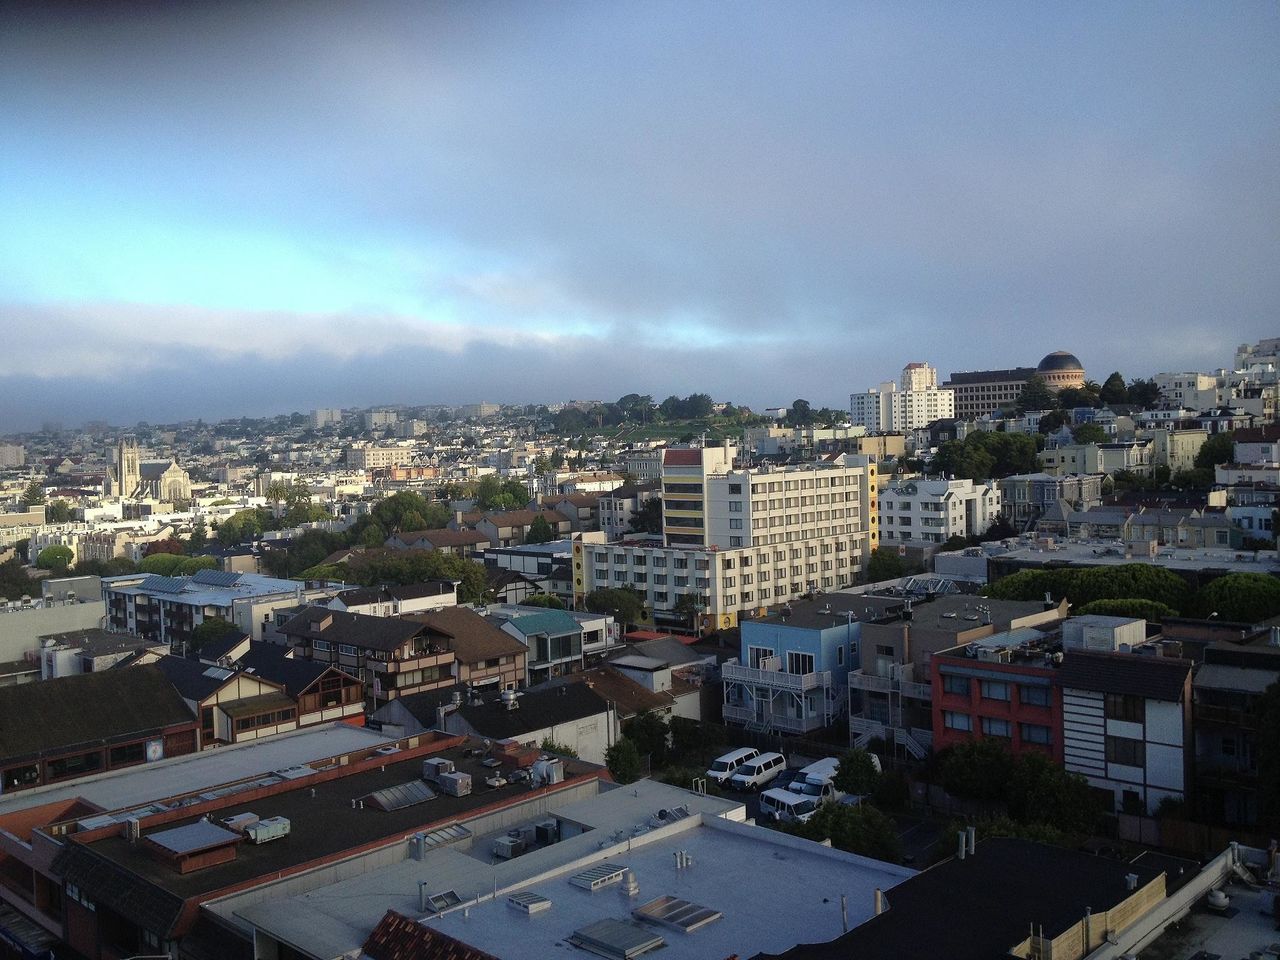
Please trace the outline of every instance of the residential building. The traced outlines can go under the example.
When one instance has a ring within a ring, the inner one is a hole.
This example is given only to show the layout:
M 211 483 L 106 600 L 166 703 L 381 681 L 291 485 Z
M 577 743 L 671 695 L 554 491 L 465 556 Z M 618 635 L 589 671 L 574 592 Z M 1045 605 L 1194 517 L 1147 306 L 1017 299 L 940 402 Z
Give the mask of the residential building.
M 340 721 L 359 724 L 363 722 L 364 704 L 363 685 L 358 677 L 331 664 L 312 661 L 295 655 L 295 651 L 275 643 L 255 643 L 234 659 L 235 667 L 244 673 L 278 685 L 296 705 L 297 728 L 301 728 Z
M 931 745 L 934 717 L 931 658 L 936 654 L 999 634 L 1027 627 L 1053 627 L 1066 616 L 1068 606 L 1065 600 L 1059 604 L 1012 601 L 949 595 L 907 604 L 903 609 L 863 624 L 860 645 L 860 665 L 849 673 L 850 735 L 853 744 L 864 748 L 874 737 L 895 745 L 917 760 L 924 757 Z
M 1064 444 L 1047 448 L 1039 455 L 1044 472 L 1054 476 L 1068 474 L 1113 474 L 1123 471 L 1145 476 L 1151 473 L 1155 444 L 1150 438 L 1126 442 L 1091 444 Z
M 514 689 L 526 683 L 528 671 L 526 646 L 469 608 L 455 606 L 409 615 L 408 619 L 426 625 L 426 635 L 431 642 L 453 654 L 454 681 L 474 689 Z
M 879 505 L 879 521 L 882 546 L 893 546 L 910 542 L 940 544 L 953 537 L 965 538 L 984 534 L 1000 515 L 1001 493 L 997 481 L 977 483 L 971 480 L 937 480 L 913 479 L 893 485 L 881 491 Z
M 935 653 L 931 659 L 932 726 L 933 748 L 939 750 L 974 739 L 996 741 L 1015 754 L 1028 750 L 1042 751 L 1061 764 L 1063 757 L 1062 718 L 1062 692 L 1056 678 L 1055 651 L 1060 645 L 1055 634 L 1026 627 L 993 635 Z
M 393 534 L 388 538 L 385 544 L 388 548 L 401 550 L 410 549 L 436 550 L 474 560 L 479 560 L 487 549 L 493 545 L 489 535 L 473 530 L 434 529 L 430 530 L 409 531 Z
M 1085 510 L 1101 505 L 1103 476 L 1099 474 L 1089 475 L 1067 474 L 1054 476 L 1047 473 L 1037 473 L 1010 476 L 997 481 L 1001 494 L 1001 513 L 1019 532 L 1031 529 L 1050 506 L 1063 502 L 1072 510 Z
M 98 773 L 195 752 L 198 748 L 196 718 L 159 668 L 153 665 L 68 676 L 42 682 L 0 687 L 0 794 L 78 779 Z
M 547 497 L 542 504 L 544 508 L 561 513 L 571 521 L 571 532 L 590 532 L 600 530 L 600 517 L 599 500 L 606 494 L 594 493 L 574 493 Z M 529 509 L 535 509 L 536 505 L 531 503 Z
M 550 690 L 497 691 L 464 699 L 461 704 L 447 703 L 440 707 L 437 728 L 449 733 L 515 744 L 535 750 L 548 741 L 567 748 L 579 758 L 589 763 L 604 765 L 606 752 L 620 736 L 619 724 L 610 703 L 585 682 L 570 682 Z
M 609 542 L 621 540 L 625 535 L 633 533 L 633 521 L 644 503 L 660 496 L 660 481 L 655 481 L 641 486 L 624 485 L 600 496 L 598 500 L 599 528 Z
M 1173 473 L 1193 469 L 1195 465 L 1194 461 L 1208 435 L 1204 430 L 1196 428 L 1189 429 L 1172 427 L 1142 429 L 1136 432 L 1137 439 L 1151 442 L 1151 464 L 1167 466 Z
M 529 684 L 535 684 L 554 676 L 577 671 L 586 666 L 583 625 L 567 611 L 533 607 L 517 608 L 490 615 L 490 622 L 520 642 L 527 650 L 527 679 Z
M 381 429 L 393 426 L 398 418 L 397 411 L 390 409 L 376 408 L 363 412 L 362 417 L 362 422 L 365 430 L 372 430 Z
M 1192 663 L 1178 658 L 1136 654 L 1067 650 L 1059 675 L 1063 690 L 1063 763 L 1068 770 L 1082 774 L 1096 790 L 1106 794 L 1109 808 L 1115 812 L 1153 815 L 1163 800 L 1183 801 L 1188 796 L 1193 752 L 1192 727 Z
M 524 544 L 531 527 L 539 517 L 549 526 L 553 538 L 567 537 L 571 534 L 574 524 L 569 517 L 554 509 L 532 510 L 525 509 L 484 514 L 475 524 L 475 531 L 483 535 L 492 546 L 507 547 Z
M 1194 372 L 1177 373 L 1159 373 L 1153 379 L 1159 390 L 1159 395 L 1162 405 L 1189 409 L 1197 412 L 1217 408 L 1227 401 L 1225 378 L 1214 374 L 1205 374 Z
M 731 471 L 737 450 L 726 442 L 722 447 L 685 448 L 670 448 L 663 451 L 662 485 L 664 543 L 672 545 L 708 546 L 711 542 L 707 537 L 705 511 L 709 497 L 706 489 L 709 477 L 717 473 L 724 475 Z M 737 494 L 742 494 L 741 483 L 739 479 Z M 737 547 L 742 545 L 740 533 Z M 731 546 L 726 542 L 717 546 Z
M 350 589 L 339 592 L 324 604 L 332 609 L 375 616 L 401 616 L 457 605 L 457 591 L 460 581 L 432 580 L 421 583 Z
M 204 749 L 291 732 L 298 728 L 297 702 L 283 690 L 283 684 L 269 681 L 258 675 L 228 667 L 212 666 L 201 661 L 173 656 L 162 656 L 153 663 L 161 670 L 200 721 L 200 748 Z
M 143 574 L 103 578 L 103 597 L 106 602 L 110 629 L 175 645 L 191 642 L 192 631 L 207 618 L 219 617 L 237 626 L 255 641 L 274 638 L 274 611 L 289 609 L 305 603 L 323 601 L 339 590 L 341 586 L 308 586 L 298 581 L 275 578 L 257 574 L 204 570 L 187 577 L 165 577 Z
M 662 476 L 663 449 L 645 449 L 641 450 L 624 451 L 618 458 L 618 463 L 631 479 L 638 484 L 660 481 Z
M 343 414 L 343 410 L 336 408 L 318 408 L 312 410 L 310 414 L 310 422 L 313 429 L 320 429 L 330 426 L 340 424 Z
M 951 389 L 938 389 L 936 368 L 925 363 L 913 362 L 904 367 L 899 383 L 885 382 L 861 394 L 852 394 L 850 398 L 850 418 L 852 425 L 864 427 L 868 432 L 885 433 L 908 433 L 936 420 L 955 416 L 955 397 Z
M 101 672 L 142 652 L 151 652 L 162 655 L 168 653 L 168 644 L 157 644 L 149 640 L 94 628 L 54 634 L 41 638 L 39 648 L 34 652 L 37 659 L 37 679 L 47 680 L 84 673 Z
M 452 668 L 457 658 L 438 639 L 430 635 L 426 624 L 415 619 L 375 617 L 332 610 L 319 606 L 310 606 L 284 622 L 278 628 L 288 646 L 295 649 L 296 654 L 316 662 L 332 664 L 364 682 L 366 702 L 374 709 L 387 700 L 408 694 L 452 685 L 455 681 Z
M 408 463 L 412 458 L 413 450 L 407 447 L 397 446 L 353 445 L 346 450 L 346 464 L 350 469 L 367 471 L 392 468 Z
M 25 465 L 25 449 L 21 444 L 0 444 L 0 468 L 17 468 Z
M 1280 464 L 1280 424 L 1267 424 L 1262 426 L 1237 430 L 1232 436 L 1234 446 L 1233 463 L 1240 464 Z
M 1280 682 L 1280 628 L 1266 623 L 1258 629 L 1240 625 L 1222 633 L 1230 639 L 1218 639 L 1203 647 L 1201 663 L 1193 679 L 1195 811 L 1205 822 L 1246 827 L 1256 827 L 1260 815 L 1259 744 L 1262 723 L 1261 703 L 1268 689 Z
M 812 600 L 797 600 L 780 607 L 767 617 L 741 621 L 740 656 L 721 665 L 724 701 L 721 713 L 727 723 L 741 724 L 753 730 L 801 734 L 828 727 L 848 710 L 848 674 L 860 666 L 860 642 L 864 622 L 902 609 L 903 599 L 830 592 Z

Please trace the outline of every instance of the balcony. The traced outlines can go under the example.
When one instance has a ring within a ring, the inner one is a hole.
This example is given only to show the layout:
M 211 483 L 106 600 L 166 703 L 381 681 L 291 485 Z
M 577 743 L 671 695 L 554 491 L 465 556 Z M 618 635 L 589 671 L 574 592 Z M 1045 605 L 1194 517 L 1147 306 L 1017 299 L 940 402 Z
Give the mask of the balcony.
M 930 684 L 916 682 L 907 680 L 902 680 L 899 685 L 902 696 L 920 700 L 931 700 L 932 688 Z
M 893 681 L 889 678 L 866 674 L 860 671 L 856 671 L 849 674 L 849 685 L 851 689 L 855 689 L 886 693 L 890 692 L 893 687 Z
M 747 725 L 755 723 L 757 730 L 762 723 L 773 731 L 799 734 L 821 729 L 824 725 L 822 716 L 798 718 L 779 713 L 765 713 L 760 717 L 754 707 L 726 703 L 723 705 L 722 714 L 724 721 Z
M 824 671 L 801 674 L 794 674 L 781 671 L 765 670 L 748 667 L 732 662 L 727 662 L 721 666 L 722 679 L 727 682 L 747 683 L 774 689 L 801 692 L 822 687 L 828 687 L 831 683 L 830 671 Z

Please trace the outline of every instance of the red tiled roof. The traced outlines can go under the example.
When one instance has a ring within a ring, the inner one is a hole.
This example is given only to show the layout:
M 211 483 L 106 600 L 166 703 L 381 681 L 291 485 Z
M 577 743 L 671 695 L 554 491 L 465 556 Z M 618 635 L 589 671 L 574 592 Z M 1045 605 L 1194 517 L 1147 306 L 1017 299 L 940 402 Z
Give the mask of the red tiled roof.
M 691 449 L 669 449 L 664 451 L 663 465 L 680 466 L 699 466 L 702 462 L 702 449 L 693 448 Z
M 437 931 L 389 909 L 363 945 L 362 950 L 372 960 L 498 960 L 494 956 Z

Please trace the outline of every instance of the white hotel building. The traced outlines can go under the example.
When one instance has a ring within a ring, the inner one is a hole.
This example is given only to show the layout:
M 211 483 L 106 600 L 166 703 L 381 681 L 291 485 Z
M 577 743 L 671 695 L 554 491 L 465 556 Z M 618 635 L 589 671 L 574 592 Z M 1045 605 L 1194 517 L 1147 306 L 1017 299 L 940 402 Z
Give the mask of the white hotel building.
M 907 433 L 940 419 L 955 417 L 954 393 L 950 389 L 938 389 L 936 368 L 922 362 L 913 362 L 904 367 L 899 383 L 885 382 L 865 392 L 852 394 L 850 398 L 851 425 L 865 427 L 869 432 L 894 433 Z

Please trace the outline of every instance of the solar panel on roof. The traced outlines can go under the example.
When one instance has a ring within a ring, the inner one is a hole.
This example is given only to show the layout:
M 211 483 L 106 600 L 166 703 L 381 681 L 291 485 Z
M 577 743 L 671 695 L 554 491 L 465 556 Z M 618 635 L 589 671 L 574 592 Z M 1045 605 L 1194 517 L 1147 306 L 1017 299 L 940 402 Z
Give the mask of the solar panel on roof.
M 140 584 L 140 589 L 150 592 L 165 593 L 179 593 L 184 589 L 186 582 L 185 580 L 157 575 L 150 575 Z
M 196 583 L 209 586 L 228 587 L 236 585 L 242 576 L 238 573 L 229 572 L 218 570 L 201 570 L 192 575 L 191 580 Z
M 415 780 L 381 789 L 368 795 L 367 800 L 376 807 L 384 811 L 398 810 L 434 799 L 438 795 L 422 780 Z
M 722 917 L 721 912 L 672 896 L 662 896 L 640 906 L 632 911 L 634 918 L 653 921 L 689 933 Z

